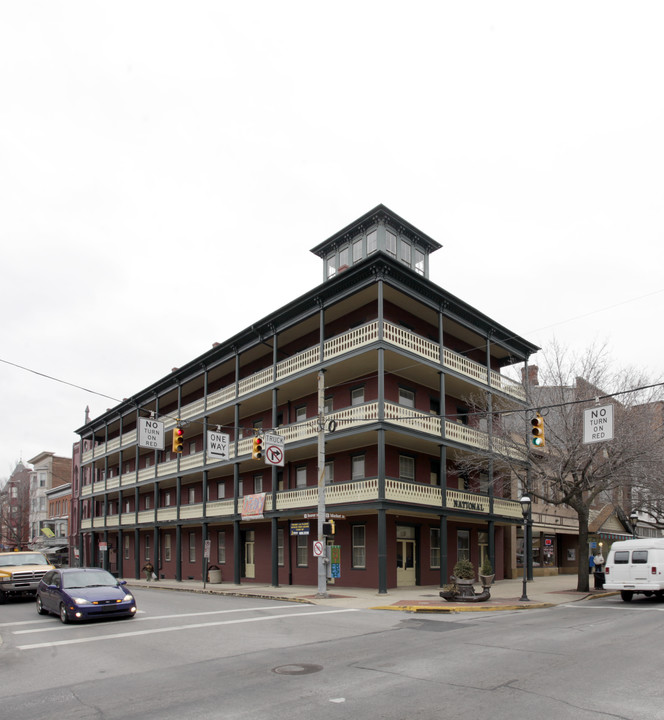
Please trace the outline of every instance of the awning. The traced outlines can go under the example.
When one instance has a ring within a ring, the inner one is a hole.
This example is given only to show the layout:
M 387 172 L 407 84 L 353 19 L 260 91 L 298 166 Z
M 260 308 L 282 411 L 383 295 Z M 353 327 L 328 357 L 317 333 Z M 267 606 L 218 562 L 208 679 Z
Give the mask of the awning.
M 604 532 L 594 533 L 599 537 L 604 539 L 617 540 L 627 540 L 635 538 L 630 534 L 612 533 Z
M 60 546 L 56 547 L 49 547 L 45 549 L 45 553 L 49 554 L 57 552 L 68 549 L 68 546 Z

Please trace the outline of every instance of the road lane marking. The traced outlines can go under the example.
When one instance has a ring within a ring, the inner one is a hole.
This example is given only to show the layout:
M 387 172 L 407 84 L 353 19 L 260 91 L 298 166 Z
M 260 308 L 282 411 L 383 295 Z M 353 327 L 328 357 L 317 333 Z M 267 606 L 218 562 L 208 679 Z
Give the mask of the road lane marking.
M 261 608 L 240 608 L 229 610 L 210 611 L 151 616 L 139 617 L 136 621 L 157 620 L 179 618 L 214 615 L 262 610 L 269 610 L 284 609 L 284 604 L 277 606 L 269 606 Z M 15 630 L 12 634 L 17 635 L 55 631 L 67 631 L 70 629 L 61 624 L 52 623 L 46 628 L 42 627 L 23 630 Z M 86 625 L 82 624 L 78 627 L 92 628 L 97 624 Z M 293 609 L 301 609 L 300 605 L 293 605 Z M 145 614 L 145 611 L 139 610 L 138 613 Z M 41 621 L 28 621 L 31 622 L 43 622 Z M 55 621 L 55 618 L 50 619 Z
M 249 618 L 245 618 L 187 625 L 183 625 L 126 632 L 109 635 L 102 635 L 58 641 L 37 643 L 17 646 L 17 650 L 26 650 L 39 649 L 93 642 L 153 634 L 196 629 L 227 625 L 267 621 L 302 616 L 314 616 L 353 612 L 358 612 L 355 608 L 327 610 L 283 614 Z

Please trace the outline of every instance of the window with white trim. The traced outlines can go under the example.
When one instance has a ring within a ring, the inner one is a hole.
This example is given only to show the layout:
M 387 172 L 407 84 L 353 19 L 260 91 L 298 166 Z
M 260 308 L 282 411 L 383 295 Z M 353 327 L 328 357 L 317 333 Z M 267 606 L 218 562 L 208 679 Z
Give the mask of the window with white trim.
M 351 559 L 353 569 L 362 569 L 366 568 L 366 529 L 364 525 L 352 525 L 352 554 Z

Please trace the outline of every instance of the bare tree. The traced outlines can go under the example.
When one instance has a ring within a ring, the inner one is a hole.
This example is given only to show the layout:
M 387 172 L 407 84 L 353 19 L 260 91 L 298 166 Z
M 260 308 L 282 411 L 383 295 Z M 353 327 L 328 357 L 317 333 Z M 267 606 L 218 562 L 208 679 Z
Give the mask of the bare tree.
M 578 591 L 589 590 L 587 557 L 583 551 L 588 545 L 588 530 L 591 508 L 611 502 L 618 508 L 629 504 L 631 489 L 636 479 L 661 456 L 663 441 L 661 429 L 649 444 L 642 441 L 652 426 L 652 413 L 642 410 L 661 397 L 661 386 L 656 386 L 640 372 L 633 369 L 611 372 L 607 349 L 592 347 L 576 357 L 555 343 L 543 352 L 537 381 L 532 373 L 526 388 L 529 411 L 504 406 L 499 409 L 499 419 L 492 423 L 496 451 L 503 450 L 495 465 L 505 464 L 525 492 L 553 506 L 562 505 L 573 509 L 577 515 L 579 532 L 578 573 Z M 614 437 L 611 441 L 583 444 L 583 411 L 597 404 L 612 404 L 614 409 Z M 537 410 L 544 417 L 545 445 L 539 448 L 530 444 L 530 422 Z

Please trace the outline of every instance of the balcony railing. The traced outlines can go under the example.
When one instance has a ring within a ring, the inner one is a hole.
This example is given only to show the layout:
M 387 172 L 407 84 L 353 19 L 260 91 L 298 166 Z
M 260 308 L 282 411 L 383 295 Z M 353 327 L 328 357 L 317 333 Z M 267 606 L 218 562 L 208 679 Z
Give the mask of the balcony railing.
M 379 497 L 379 482 L 376 477 L 362 480 L 330 484 L 325 487 L 325 503 L 327 511 L 332 511 L 336 505 L 350 505 L 377 501 Z M 393 479 L 385 479 L 385 499 L 393 502 L 437 508 L 441 507 L 442 497 L 441 487 Z M 475 513 L 481 516 L 489 515 L 490 509 L 490 499 L 488 495 L 451 489 L 446 489 L 446 502 L 448 510 Z M 318 499 L 318 486 L 309 486 L 304 488 L 291 489 L 278 492 L 276 496 L 276 509 L 280 511 L 317 509 Z M 81 526 L 83 530 L 136 523 L 136 513 L 132 511 L 121 515 L 109 515 L 105 527 L 101 516 L 94 518 L 94 524 L 88 519 L 82 521 Z M 494 515 L 506 518 L 522 518 L 522 512 L 520 502 L 504 498 L 494 498 L 493 505 Z M 206 503 L 206 518 L 233 518 L 234 502 L 231 498 Z M 203 503 L 180 506 L 179 520 L 203 520 Z M 158 522 L 178 520 L 177 507 L 158 508 L 157 516 Z M 152 524 L 155 517 L 154 509 L 138 512 L 138 522 Z M 272 494 L 266 493 L 265 512 L 273 511 Z M 240 498 L 237 506 L 243 505 Z
M 180 419 L 187 419 L 208 412 L 283 379 L 316 366 L 320 361 L 320 348 L 318 345 L 307 349 L 289 358 L 239 381 L 212 393 L 205 399 L 201 398 L 181 408 Z M 454 351 L 444 348 L 442 362 L 444 366 L 460 374 L 521 400 L 525 400 L 525 391 L 521 385 Z M 383 341 L 435 363 L 441 363 L 440 345 L 392 323 L 385 321 L 383 325 Z M 379 321 L 373 321 L 324 342 L 324 360 L 328 360 L 359 349 L 379 340 Z M 101 455 L 134 445 L 137 441 L 136 429 L 83 452 L 82 463 L 88 463 L 97 455 Z M 164 418 L 166 431 L 176 423 L 174 418 Z

